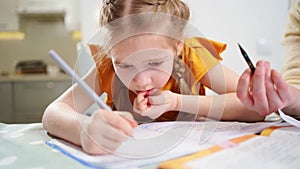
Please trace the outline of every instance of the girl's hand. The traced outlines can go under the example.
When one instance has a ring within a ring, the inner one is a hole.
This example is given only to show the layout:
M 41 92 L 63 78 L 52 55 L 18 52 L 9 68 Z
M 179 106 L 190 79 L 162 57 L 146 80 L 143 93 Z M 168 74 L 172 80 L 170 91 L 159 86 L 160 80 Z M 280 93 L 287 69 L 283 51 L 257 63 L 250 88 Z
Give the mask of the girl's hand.
M 288 85 L 281 76 L 276 70 L 271 70 L 269 62 L 265 61 L 257 61 L 256 69 L 253 76 L 249 68 L 240 77 L 237 89 L 237 96 L 246 107 L 251 110 L 255 111 L 264 116 L 268 115 L 273 112 L 275 112 L 279 109 L 282 109 L 286 107 L 291 106 L 296 98 L 293 95 L 294 92 L 297 92 L 297 89 Z
M 178 104 L 178 94 L 174 93 L 170 91 L 155 91 L 149 96 L 148 97 L 147 92 L 141 92 L 137 94 L 137 96 L 134 101 L 134 105 L 133 107 L 135 112 L 138 113 L 143 116 L 147 116 L 151 118 L 151 119 L 155 119 L 162 115 L 164 113 L 168 111 L 175 110 Z
M 84 122 L 82 128 L 80 135 L 81 139 L 81 144 L 83 148 L 87 153 L 101 155 L 105 154 L 109 154 L 113 152 L 120 146 L 122 142 L 129 138 L 132 134 L 133 130 L 137 125 L 137 122 L 134 121 L 132 115 L 127 112 L 108 112 L 104 110 L 99 110 L 92 115 L 90 119 Z

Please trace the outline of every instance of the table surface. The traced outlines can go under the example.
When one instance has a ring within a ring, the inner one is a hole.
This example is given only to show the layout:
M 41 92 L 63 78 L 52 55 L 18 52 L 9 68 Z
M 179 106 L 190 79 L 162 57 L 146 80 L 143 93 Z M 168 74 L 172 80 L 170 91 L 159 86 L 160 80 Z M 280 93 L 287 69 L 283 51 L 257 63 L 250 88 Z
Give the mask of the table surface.
M 0 123 L 0 168 L 11 169 L 54 169 L 58 168 L 69 169 L 82 169 L 89 168 L 65 155 L 58 151 L 45 144 L 45 142 L 50 140 L 51 138 L 43 128 L 41 123 L 23 124 L 6 124 Z M 157 168 L 157 165 L 150 165 L 152 166 L 143 167 L 143 169 L 150 169 Z
M 45 142 L 50 140 L 51 138 L 43 127 L 41 123 L 21 124 L 8 124 L 0 123 L 0 168 L 11 169 L 54 169 L 58 168 L 69 169 L 84 169 L 88 167 L 67 156 L 47 145 Z M 142 169 L 156 169 L 158 166 L 158 164 L 152 164 L 154 165 L 146 166 L 142 167 Z M 270 116 L 266 121 L 278 121 L 278 115 L 274 116 Z
M 25 124 L 6 124 L 0 123 L 0 146 L 1 144 L 0 153 L 0 168 L 11 169 L 52 169 L 56 168 L 73 169 L 77 169 L 88 168 L 81 164 L 76 161 L 53 149 L 44 143 L 50 139 L 47 133 L 43 128 L 41 123 Z

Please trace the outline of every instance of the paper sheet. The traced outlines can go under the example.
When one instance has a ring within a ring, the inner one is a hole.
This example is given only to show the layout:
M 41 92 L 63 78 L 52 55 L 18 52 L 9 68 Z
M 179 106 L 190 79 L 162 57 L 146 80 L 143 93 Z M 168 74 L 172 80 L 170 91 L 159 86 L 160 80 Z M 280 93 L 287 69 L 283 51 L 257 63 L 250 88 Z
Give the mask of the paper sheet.
M 190 161 L 185 163 L 184 166 L 190 169 L 202 168 L 217 169 L 223 168 L 238 169 L 242 168 L 245 169 L 250 169 L 254 168 L 259 169 L 264 169 L 268 168 L 277 169 L 287 168 L 292 169 L 299 169 L 300 158 L 299 154 L 300 150 L 299 137 L 296 139 L 289 139 L 289 140 L 270 137 L 258 136 L 244 142 L 239 145 L 232 148 L 225 149 L 205 157 Z
M 284 126 L 286 127 L 281 127 L 273 130 L 270 134 L 269 136 L 274 138 L 277 137 L 275 138 L 286 139 L 295 139 L 300 141 L 300 128 L 293 126 Z
M 92 156 L 85 153 L 80 148 L 61 140 L 55 139 L 50 140 L 47 144 L 52 147 L 60 151 L 81 163 L 87 166 L 94 168 L 131 168 L 149 165 L 153 164 L 157 164 L 163 161 L 187 155 L 207 148 L 211 146 L 225 141 L 232 138 L 243 135 L 257 133 L 270 126 L 275 125 L 279 122 L 246 123 L 230 122 L 162 122 L 160 123 L 151 123 L 139 125 L 134 132 L 134 139 L 130 139 L 122 144 L 117 150 L 115 154 L 102 156 Z
M 279 108 L 278 111 L 280 115 L 281 118 L 288 123 L 300 128 L 300 121 L 299 121 L 296 119 L 288 115 L 287 115 L 280 110 Z

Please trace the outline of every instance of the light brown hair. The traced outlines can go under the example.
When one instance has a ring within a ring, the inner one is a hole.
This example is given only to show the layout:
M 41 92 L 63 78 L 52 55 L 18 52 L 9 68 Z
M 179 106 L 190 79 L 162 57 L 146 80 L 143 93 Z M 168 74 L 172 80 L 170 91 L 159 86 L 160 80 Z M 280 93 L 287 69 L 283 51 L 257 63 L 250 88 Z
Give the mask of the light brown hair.
M 143 13 L 148 12 L 157 12 L 169 14 L 183 19 L 187 21 L 188 21 L 190 16 L 190 12 L 189 8 L 186 4 L 179 0 L 103 0 L 103 5 L 101 11 L 100 9 L 100 14 L 99 23 L 101 27 L 115 20 L 128 15 Z

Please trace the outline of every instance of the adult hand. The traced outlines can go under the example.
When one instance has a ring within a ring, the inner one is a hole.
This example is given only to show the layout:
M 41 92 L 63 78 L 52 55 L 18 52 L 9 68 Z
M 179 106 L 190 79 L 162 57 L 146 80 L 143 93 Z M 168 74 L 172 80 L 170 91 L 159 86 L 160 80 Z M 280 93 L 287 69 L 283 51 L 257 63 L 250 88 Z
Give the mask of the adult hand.
M 237 92 L 237 96 L 244 105 L 249 109 L 255 111 L 264 116 L 277 111 L 278 109 L 282 109 L 286 107 L 291 105 L 294 101 L 295 97 L 293 94 L 297 89 L 288 85 L 281 76 L 276 70 L 271 70 L 269 62 L 261 60 L 257 62 L 256 67 L 254 74 L 252 74 L 250 69 L 245 70 L 241 76 L 238 83 Z

